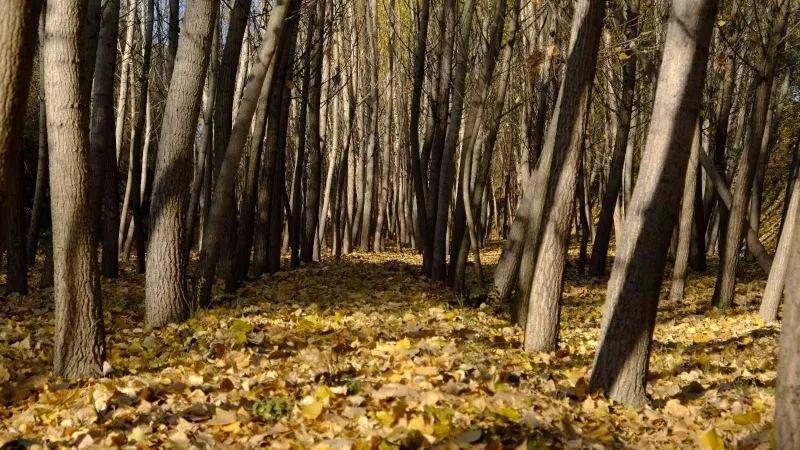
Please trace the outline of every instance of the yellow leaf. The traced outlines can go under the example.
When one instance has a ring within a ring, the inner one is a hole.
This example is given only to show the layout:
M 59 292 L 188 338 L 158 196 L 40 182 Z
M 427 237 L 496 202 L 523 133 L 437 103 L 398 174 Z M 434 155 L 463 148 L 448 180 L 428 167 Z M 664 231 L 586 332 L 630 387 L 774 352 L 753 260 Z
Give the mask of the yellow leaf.
M 384 411 L 378 411 L 375 416 L 376 418 L 382 425 L 387 426 L 391 426 L 394 421 L 394 419 L 388 412 Z
M 510 422 L 519 423 L 521 419 L 519 413 L 514 409 L 510 407 L 504 407 L 498 410 L 497 410 L 496 414 L 502 418 Z
M 323 409 L 323 404 L 319 402 L 313 402 L 302 407 L 302 413 L 303 417 L 309 420 L 315 420 L 321 413 Z
M 408 423 L 408 430 L 416 430 L 422 432 L 425 430 L 425 425 L 424 416 L 418 415 L 411 419 Z
M 705 343 L 709 342 L 713 340 L 713 336 L 706 334 L 697 334 L 699 335 L 695 335 L 693 339 L 695 343 Z
M 321 385 L 317 388 L 316 397 L 319 400 L 323 400 L 332 396 L 333 396 L 333 393 L 330 388 L 324 385 Z
M 700 442 L 702 447 L 711 450 L 724 450 L 725 446 L 723 441 L 715 432 L 714 428 L 711 428 L 700 436 Z
M 761 419 L 761 414 L 757 411 L 751 410 L 746 413 L 733 415 L 733 420 L 736 424 L 741 425 L 756 424 L 760 423 Z
M 235 411 L 228 411 L 218 407 L 214 416 L 208 423 L 208 425 L 215 426 L 222 426 L 229 425 L 237 421 L 237 417 Z

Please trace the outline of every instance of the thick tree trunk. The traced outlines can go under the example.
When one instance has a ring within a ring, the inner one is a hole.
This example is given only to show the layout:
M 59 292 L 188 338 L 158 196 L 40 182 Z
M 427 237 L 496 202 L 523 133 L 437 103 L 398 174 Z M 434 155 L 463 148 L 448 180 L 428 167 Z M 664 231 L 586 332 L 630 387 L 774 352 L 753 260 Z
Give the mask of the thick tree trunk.
M 632 49 L 628 49 L 623 67 L 621 102 L 618 108 L 618 118 L 612 155 L 609 169 L 606 189 L 603 198 L 598 223 L 596 227 L 589 268 L 589 276 L 600 277 L 605 275 L 605 271 L 609 244 L 615 211 L 617 207 L 620 189 L 623 183 L 623 172 L 626 156 L 631 125 L 631 116 L 635 90 L 637 57 L 633 54 Z M 625 27 L 625 40 L 633 45 L 638 36 L 638 0 L 627 0 Z M 619 227 L 615 231 L 619 233 Z
M 679 301 L 683 299 L 687 275 L 696 199 L 695 192 L 697 185 L 697 174 L 699 155 L 701 151 L 701 138 L 702 130 L 698 119 L 695 127 L 693 140 L 685 176 L 683 196 L 679 219 L 678 246 L 675 258 L 672 282 L 670 292 L 670 300 Z
M 553 119 L 550 124 L 539 165 L 533 177 L 537 183 L 537 191 L 533 199 L 534 216 L 542 219 L 528 229 L 525 251 L 532 251 L 535 259 L 533 276 L 527 280 L 520 275 L 520 282 L 524 289 L 530 283 L 529 294 L 521 296 L 520 300 L 528 305 L 525 330 L 524 349 L 530 351 L 552 351 L 557 346 L 562 288 L 577 181 L 587 115 L 597 60 L 606 2 L 600 0 L 585 0 L 577 4 L 573 20 L 569 57 L 566 65 Z
M 749 128 L 748 147 L 741 157 L 733 184 L 736 187 L 727 226 L 725 244 L 720 258 L 719 273 L 712 301 L 717 308 L 727 308 L 732 304 L 736 279 L 736 269 L 742 236 L 744 229 L 743 224 L 750 198 L 750 191 L 752 186 L 765 128 L 778 56 L 786 30 L 791 0 L 781 0 L 774 5 L 773 20 L 770 27 L 768 42 L 764 43 L 764 60 L 759 69 L 757 80 L 757 92 Z
M 423 250 L 423 254 L 429 258 L 432 253 L 432 241 L 427 238 L 425 231 L 428 227 L 427 223 L 424 186 L 424 177 L 423 172 L 428 168 L 421 165 L 420 156 L 419 133 L 419 118 L 421 111 L 421 99 L 425 73 L 425 60 L 427 49 L 427 40 L 430 10 L 430 0 L 422 0 L 421 8 L 419 14 L 419 29 L 417 34 L 413 59 L 413 86 L 409 117 L 410 153 L 411 173 L 413 181 L 414 196 L 416 204 L 416 227 L 420 230 L 424 230 L 418 235 L 421 241 L 417 243 Z
M 196 125 L 201 103 L 201 96 L 208 63 L 214 25 L 218 7 L 218 0 L 191 0 L 184 19 L 184 29 L 180 36 L 172 80 L 164 111 L 164 115 L 155 172 L 150 214 L 151 220 L 151 233 L 147 255 L 147 270 L 145 284 L 145 319 L 148 326 L 162 326 L 168 323 L 181 321 L 189 311 L 189 304 L 186 293 L 185 282 L 186 263 L 182 249 L 182 239 L 190 237 L 183 235 L 184 216 L 192 170 L 191 164 Z
M 46 68 L 44 81 L 47 94 L 48 141 L 50 152 L 50 178 L 52 205 L 55 317 L 54 374 L 65 377 L 98 376 L 102 373 L 102 364 L 105 358 L 105 348 L 102 306 L 96 256 L 93 252 L 92 208 L 90 204 L 88 104 L 81 91 L 81 34 L 86 20 L 85 11 L 77 2 L 66 0 L 49 0 L 45 29 L 46 38 L 43 59 Z
M 775 448 L 781 450 L 797 449 L 800 445 L 800 221 L 795 221 L 793 228 L 787 228 L 785 233 L 794 236 L 790 245 L 791 253 L 787 258 L 790 262 L 787 273 L 791 275 L 787 280 L 786 289 L 786 300 L 783 313 L 778 359 L 775 415 L 774 420 L 774 430 Z
M 0 207 L 4 211 L 14 210 L 0 219 L 0 239 L 9 238 L 7 253 L 8 266 L 6 291 L 27 294 L 27 254 L 24 225 L 22 155 L 21 143 L 25 120 L 25 113 L 37 39 L 39 12 L 42 6 L 42 1 L 27 1 L 11 0 L 0 5 Z
M 288 0 L 278 0 L 272 9 L 257 60 L 251 69 L 231 135 L 216 185 L 215 194 L 212 202 L 209 220 L 203 234 L 203 247 L 194 283 L 195 305 L 208 306 L 211 299 L 211 289 L 222 244 L 222 233 L 227 213 L 233 210 L 234 205 L 230 203 L 234 186 L 236 174 L 249 131 L 259 96 L 267 74 L 271 67 L 277 64 L 276 50 L 286 14 Z
M 677 216 L 693 133 L 700 108 L 708 56 L 708 49 L 716 12 L 716 0 L 689 0 L 671 3 L 662 62 L 645 152 L 637 182 L 623 227 L 610 280 L 590 386 L 603 391 L 614 400 L 625 404 L 642 405 L 646 399 L 646 383 L 652 338 L 669 241 Z

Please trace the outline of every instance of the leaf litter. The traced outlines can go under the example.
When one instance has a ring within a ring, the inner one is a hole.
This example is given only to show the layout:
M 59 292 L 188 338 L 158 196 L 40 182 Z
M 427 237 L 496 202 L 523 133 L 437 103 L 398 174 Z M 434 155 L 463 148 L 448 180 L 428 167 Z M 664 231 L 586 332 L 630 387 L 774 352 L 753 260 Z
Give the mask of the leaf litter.
M 769 448 L 773 412 L 778 326 L 761 323 L 755 315 L 765 281 L 749 266 L 737 286 L 737 306 L 725 312 L 710 309 L 713 267 L 705 275 L 690 277 L 684 301 L 671 302 L 662 297 L 650 366 L 648 405 L 640 409 L 627 408 L 588 391 L 588 379 L 595 350 L 605 294 L 605 281 L 578 277 L 573 267 L 568 268 L 562 315 L 561 345 L 557 352 L 533 354 L 521 350 L 522 331 L 510 323 L 507 308 L 474 287 L 461 299 L 442 286 L 420 276 L 421 257 L 409 252 L 379 254 L 358 254 L 260 278 L 244 285 L 234 298 L 215 290 L 214 305 L 183 323 L 152 330 L 143 326 L 143 277 L 130 270 L 119 280 L 103 282 L 108 359 L 101 379 L 64 380 L 51 376 L 54 324 L 51 288 L 0 301 L 0 398 L 0 445 L 93 448 L 312 448 L 316 449 L 487 448 Z M 499 255 L 499 245 L 492 242 L 483 255 L 486 266 L 492 269 Z

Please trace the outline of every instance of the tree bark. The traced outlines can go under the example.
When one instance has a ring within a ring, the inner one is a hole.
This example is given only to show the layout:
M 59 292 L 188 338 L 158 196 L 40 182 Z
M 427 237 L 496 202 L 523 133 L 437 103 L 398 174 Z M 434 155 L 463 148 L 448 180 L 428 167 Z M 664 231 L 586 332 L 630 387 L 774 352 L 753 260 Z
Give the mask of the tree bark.
M 695 127 L 693 140 L 685 176 L 683 195 L 679 221 L 678 247 L 674 263 L 673 275 L 670 293 L 670 300 L 679 301 L 683 299 L 687 276 L 695 207 L 695 190 L 697 186 L 697 174 L 699 155 L 701 151 L 701 138 L 702 130 L 698 119 Z
M 310 150 L 308 182 L 306 200 L 304 237 L 302 245 L 302 260 L 308 264 L 314 261 L 314 252 L 319 222 L 319 210 L 321 183 L 322 147 L 320 128 L 323 59 L 324 54 L 325 20 L 326 0 L 317 0 L 316 5 L 316 16 L 314 20 L 314 40 L 311 50 L 311 69 L 313 73 L 310 86 L 303 87 L 309 89 L 309 120 L 308 127 L 305 131 L 309 138 Z
M 236 175 L 261 90 L 270 67 L 277 64 L 276 50 L 287 10 L 288 0 L 278 0 L 271 11 L 264 39 L 259 52 L 258 58 L 251 69 L 231 135 L 220 170 L 212 203 L 209 220 L 203 234 L 203 246 L 193 288 L 194 292 L 195 305 L 209 306 L 211 298 L 211 288 L 220 254 L 221 237 L 227 214 L 235 206 L 230 203 Z
M 112 133 L 114 117 L 114 71 L 116 66 L 118 29 L 120 6 L 119 0 L 108 0 L 103 7 L 102 18 L 92 92 L 90 144 L 91 165 L 91 201 L 94 209 L 97 238 L 99 243 L 102 229 L 102 274 L 114 279 L 118 274 L 118 256 L 117 239 L 119 223 L 119 211 L 116 177 L 116 153 L 114 137 Z M 107 159 L 113 160 L 113 166 L 109 165 Z
M 84 28 L 86 10 L 77 2 L 66 0 L 49 0 L 46 20 L 43 62 L 46 68 L 44 81 L 47 98 L 48 141 L 50 152 L 50 178 L 52 205 L 55 316 L 54 373 L 62 377 L 99 376 L 102 372 L 102 364 L 105 358 L 105 346 L 102 307 L 96 257 L 93 252 L 92 207 L 90 203 L 88 104 L 81 91 L 81 34 Z
M 535 259 L 533 276 L 527 279 L 520 276 L 520 284 L 526 288 L 530 282 L 529 294 L 520 296 L 520 300 L 528 304 L 523 348 L 528 351 L 552 351 L 557 345 L 562 287 L 569 240 L 570 227 L 574 211 L 574 202 L 588 109 L 596 66 L 605 10 L 605 1 L 585 0 L 576 5 L 569 48 L 569 58 L 566 65 L 553 119 L 550 124 L 538 167 L 533 177 L 537 183 L 533 204 L 534 217 L 541 217 L 540 221 L 531 224 L 527 231 L 526 251 L 532 251 Z
M 116 159 L 118 161 L 120 157 L 120 153 L 122 149 L 125 120 L 125 115 L 128 101 L 129 73 L 131 65 L 132 55 L 134 45 L 135 25 L 137 14 L 136 0 L 127 0 L 127 11 L 125 15 L 127 16 L 126 33 L 123 41 L 121 45 L 123 49 L 120 72 L 120 78 L 115 125 L 115 137 Z
M 728 308 L 733 301 L 736 271 L 745 215 L 750 199 L 750 191 L 753 184 L 754 174 L 760 151 L 768 112 L 778 56 L 786 30 L 791 0 L 781 0 L 775 4 L 768 40 L 764 47 L 764 59 L 757 75 L 757 92 L 750 121 L 748 147 L 740 159 L 734 182 L 736 187 L 727 226 L 725 244 L 720 259 L 719 271 L 712 302 L 717 308 Z
M 49 155 L 47 143 L 47 130 L 45 96 L 43 83 L 39 91 L 39 124 L 38 147 L 38 158 L 35 190 L 27 239 L 27 256 L 29 265 L 34 265 L 35 261 L 40 232 L 41 218 L 45 208 L 45 195 L 49 187 Z M 40 56 L 43 52 L 44 38 L 44 15 L 39 21 L 39 46 Z M 40 74 L 40 80 L 44 80 L 44 66 L 40 60 L 39 70 Z
M 244 36 L 251 6 L 251 0 L 236 0 L 233 5 L 221 58 L 215 103 L 213 127 L 214 153 L 214 161 L 212 183 L 215 196 L 217 191 L 216 184 L 224 157 L 232 132 L 232 124 L 239 99 L 236 95 L 237 69 L 240 65 Z M 233 268 L 233 262 L 235 243 L 234 233 L 237 228 L 235 201 L 235 194 L 232 190 L 226 203 L 231 205 L 231 209 L 225 211 L 225 223 L 221 229 L 219 238 L 223 240 L 223 245 L 219 271 L 222 278 L 229 279 Z M 246 66 L 239 70 L 246 70 Z
M 623 172 L 631 125 L 631 119 L 636 81 L 636 69 L 638 57 L 634 54 L 632 48 L 628 48 L 624 54 L 626 58 L 623 65 L 621 102 L 618 106 L 618 119 L 606 188 L 603 198 L 598 222 L 595 233 L 589 268 L 589 276 L 600 277 L 605 275 L 605 271 L 609 244 L 615 211 L 617 207 L 620 189 L 623 183 Z M 625 40 L 633 45 L 638 37 L 638 0 L 628 0 L 626 3 Z
M 716 0 L 689 0 L 671 3 L 662 62 L 645 152 L 637 182 L 624 223 L 609 284 L 590 387 L 603 391 L 611 398 L 623 404 L 642 405 L 646 399 L 646 382 L 652 338 L 669 241 L 677 216 L 694 128 L 699 113 L 708 57 L 708 49 L 716 12 Z
M 180 36 L 172 80 L 164 111 L 158 156 L 156 160 L 154 183 L 150 210 L 151 232 L 147 255 L 147 270 L 145 282 L 145 321 L 149 327 L 162 326 L 168 323 L 182 321 L 190 311 L 185 286 L 186 264 L 182 247 L 183 231 L 186 204 L 192 171 L 193 147 L 197 120 L 201 104 L 201 97 L 211 46 L 213 29 L 218 7 L 218 0 L 192 0 L 187 6 L 183 31 Z
M 790 261 L 787 274 L 791 274 L 786 283 L 786 301 L 784 307 L 778 356 L 777 383 L 775 396 L 776 400 L 774 423 L 774 430 L 775 448 L 781 450 L 797 449 L 800 445 L 800 221 L 795 221 L 793 228 L 787 228 L 785 233 L 793 235 L 790 253 L 787 259 Z
M 455 150 L 459 136 L 464 103 L 470 34 L 472 29 L 472 19 L 475 5 L 474 0 L 465 0 L 459 21 L 459 31 L 458 36 L 453 38 L 458 40 L 458 47 L 456 51 L 456 65 L 454 70 L 453 89 L 453 99 L 451 107 L 443 146 L 436 206 L 436 218 L 434 231 L 432 271 L 432 279 L 437 280 L 445 280 L 447 275 L 446 255 L 447 249 L 447 236 L 450 212 L 450 203 L 452 195 L 453 169 Z M 464 175 L 469 177 L 468 172 Z
M 795 234 L 798 212 L 800 205 L 800 195 L 791 194 L 787 199 L 786 217 L 785 226 L 780 233 L 774 260 L 769 274 L 759 310 L 759 317 L 766 322 L 776 322 L 781 298 L 784 292 L 784 288 L 788 274 L 787 269 L 790 265 L 790 256 L 793 250 L 791 245 L 798 240 Z M 791 191 L 796 193 L 800 187 L 800 178 L 795 177 L 789 179 Z M 795 146 L 793 158 L 798 158 L 800 147 Z

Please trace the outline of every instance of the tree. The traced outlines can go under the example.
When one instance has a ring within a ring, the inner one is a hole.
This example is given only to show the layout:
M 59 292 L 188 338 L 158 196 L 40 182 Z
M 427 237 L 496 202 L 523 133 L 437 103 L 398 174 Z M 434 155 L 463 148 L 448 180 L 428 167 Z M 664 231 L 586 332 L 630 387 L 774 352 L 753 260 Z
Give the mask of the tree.
M 86 10 L 77 2 L 66 0 L 49 0 L 45 26 L 46 38 L 43 59 L 46 68 L 44 81 L 47 98 L 48 143 L 50 151 L 50 180 L 52 204 L 55 319 L 54 374 L 65 377 L 94 376 L 101 374 L 105 351 L 103 317 L 96 257 L 94 253 L 92 207 L 90 203 L 88 104 L 81 91 L 81 35 L 86 19 Z
M 793 228 L 787 228 L 784 233 L 790 233 L 793 237 L 790 251 L 788 272 L 789 276 L 786 284 L 786 298 L 783 315 L 778 358 L 777 385 L 775 394 L 776 402 L 774 422 L 775 426 L 774 432 L 775 444 L 775 449 L 794 449 L 800 446 L 800 275 L 800 221 L 794 221 Z
M 573 202 L 575 195 L 584 136 L 586 118 L 596 66 L 605 9 L 605 1 L 584 0 L 576 5 L 569 48 L 569 56 L 565 68 L 553 118 L 550 123 L 537 170 L 532 177 L 535 183 L 532 207 L 536 220 L 529 225 L 525 250 L 532 253 L 535 262 L 530 278 L 523 277 L 524 271 L 520 272 L 520 284 L 531 288 L 520 295 L 519 301 L 528 304 L 525 320 L 524 348 L 529 351 L 550 351 L 556 348 L 558 335 L 561 294 L 569 240 L 570 227 L 574 211 Z
M 183 217 L 188 196 L 192 165 L 191 161 L 195 134 L 195 127 L 201 104 L 201 97 L 211 45 L 213 28 L 218 7 L 218 0 L 190 0 L 184 19 L 184 25 L 179 41 L 174 70 L 164 111 L 158 156 L 156 160 L 154 182 L 150 211 L 151 231 L 147 254 L 147 271 L 145 279 L 145 320 L 149 326 L 162 326 L 168 323 L 182 320 L 190 310 L 185 285 L 186 263 L 182 249 L 182 239 L 190 237 L 183 235 Z
M 653 332 L 669 242 L 677 216 L 693 133 L 699 112 L 708 56 L 708 47 L 716 13 L 716 0 L 688 0 L 684 2 L 673 2 L 671 6 L 651 123 L 646 142 L 646 148 L 638 178 L 623 225 L 608 289 L 590 387 L 603 391 L 614 400 L 626 404 L 641 405 L 646 399 L 645 387 Z
M 701 141 L 702 129 L 698 118 L 694 131 L 694 135 L 686 172 L 680 213 L 678 247 L 674 262 L 673 277 L 670 292 L 670 300 L 679 301 L 683 299 L 687 274 L 692 233 L 694 220 L 702 220 L 702 217 L 695 218 L 695 192 L 697 188 L 697 172 L 699 161 L 699 154 L 701 150 Z
M 113 131 L 114 109 L 114 75 L 117 53 L 117 41 L 120 6 L 119 0 L 108 0 L 103 8 L 102 17 L 102 26 L 100 31 L 92 95 L 90 146 L 91 164 L 91 182 L 92 204 L 94 209 L 97 237 L 98 242 L 102 237 L 102 274 L 109 277 L 116 277 L 118 273 L 118 256 L 117 239 L 119 224 L 119 210 L 117 188 L 116 152 Z
M 639 0 L 626 0 L 626 20 L 624 24 L 625 34 L 625 41 L 629 43 L 624 55 L 624 60 L 622 74 L 622 85 L 621 102 L 618 106 L 618 120 L 606 187 L 602 201 L 601 209 L 593 244 L 589 269 L 589 276 L 604 276 L 613 217 L 622 184 L 624 164 L 627 152 L 636 82 L 636 70 L 638 57 L 633 53 L 633 46 L 638 35 L 638 18 Z
M 767 40 L 763 44 L 764 52 L 757 76 L 757 91 L 748 133 L 748 144 L 745 152 L 740 159 L 733 184 L 736 188 L 733 193 L 733 201 L 726 230 L 719 230 L 726 235 L 720 258 L 718 277 L 712 302 L 716 307 L 725 308 L 731 305 L 734 293 L 736 266 L 738 261 L 740 245 L 742 239 L 744 218 L 747 212 L 756 166 L 762 146 L 762 139 L 764 134 L 778 57 L 786 30 L 791 0 L 779 0 L 773 3 L 773 18 Z
M 24 56 L 35 54 L 39 14 L 42 4 L 41 0 L 29 2 L 14 0 L 0 4 L 0 58 L 3 67 L 0 71 L 0 206 L 5 212 L 12 208 L 17 209 L 16 224 L 10 224 L 8 216 L 0 219 L 0 237 L 6 237 L 6 231 L 15 226 L 19 228 L 16 237 L 18 241 L 14 243 L 17 248 L 18 255 L 12 255 L 12 243 L 9 241 L 7 292 L 16 292 L 27 293 L 27 265 L 21 207 L 22 197 L 22 174 L 20 170 L 22 166 L 21 144 L 28 93 L 28 84 L 32 74 L 33 58 Z M 16 275 L 16 280 L 12 280 L 12 268 Z M 9 232 L 9 237 L 16 235 Z
M 234 185 L 236 173 L 241 155 L 246 142 L 262 85 L 271 66 L 276 64 L 277 58 L 275 52 L 287 12 L 289 0 L 278 0 L 272 9 L 262 45 L 259 51 L 258 58 L 250 72 L 236 119 L 220 170 L 213 199 L 208 223 L 203 233 L 203 246 L 194 282 L 194 291 L 195 305 L 207 306 L 210 302 L 212 284 L 221 248 L 221 233 L 226 219 L 225 215 L 234 206 L 229 203 Z

